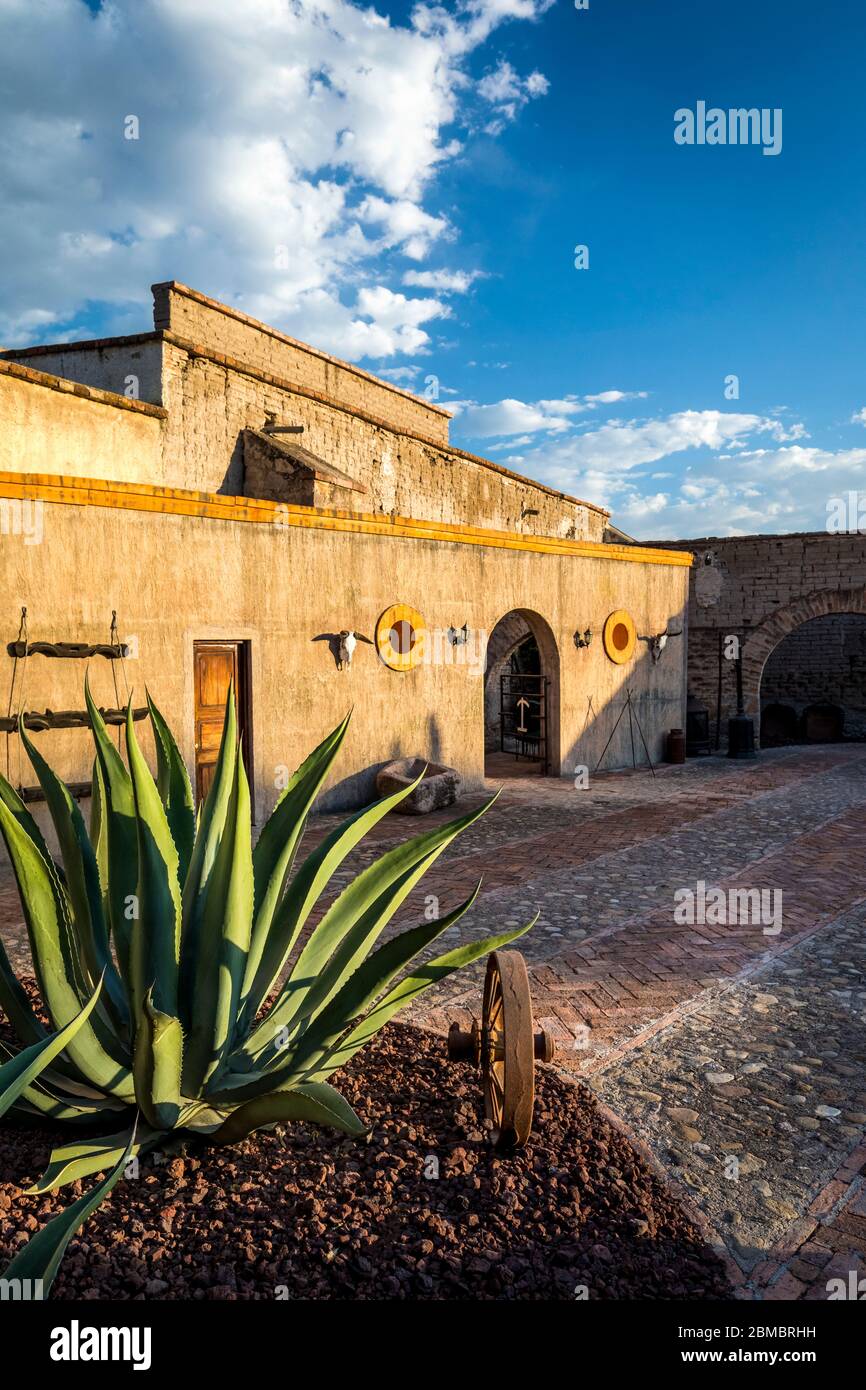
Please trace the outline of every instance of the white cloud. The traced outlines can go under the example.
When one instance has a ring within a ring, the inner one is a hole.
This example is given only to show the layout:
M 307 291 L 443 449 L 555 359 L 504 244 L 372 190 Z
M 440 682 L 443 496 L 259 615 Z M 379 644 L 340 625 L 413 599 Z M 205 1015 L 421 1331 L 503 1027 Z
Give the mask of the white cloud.
M 494 108 L 495 118 L 484 126 L 487 133 L 495 135 L 501 131 L 506 123 L 513 120 L 528 101 L 547 93 L 550 83 L 542 73 L 535 71 L 525 78 L 521 77 L 506 59 L 500 59 L 498 65 L 478 81 L 476 89 L 479 96 Z
M 362 221 L 383 225 L 382 245 L 386 248 L 400 247 L 410 259 L 421 260 L 426 256 L 432 242 L 447 231 L 448 225 L 446 219 L 432 216 L 408 199 L 389 201 L 377 196 L 366 197 L 358 209 L 358 216 Z
M 144 326 L 151 282 L 176 277 L 273 324 L 341 354 L 386 356 L 430 347 L 424 324 L 445 312 L 434 294 L 451 286 L 417 285 L 435 292 L 424 311 L 412 297 L 374 294 L 403 271 L 402 257 L 418 262 L 454 231 L 432 201 L 436 175 L 461 152 L 460 131 L 474 129 L 490 105 L 477 96 L 467 70 L 469 59 L 505 21 L 531 21 L 546 9 L 548 0 L 470 0 L 453 13 L 422 3 L 402 26 L 372 8 L 342 0 L 249 0 L 232 5 L 203 0 L 108 0 L 95 15 L 79 0 L 2 0 L 5 79 L 0 97 L 0 232 L 6 263 L 16 267 L 0 295 L 0 342 L 68 336 L 73 320 L 87 333 L 89 301 L 102 300 L 98 330 L 124 333 Z M 139 139 L 124 139 L 126 115 L 139 119 Z M 540 94 L 538 81 L 528 79 L 527 96 Z
M 658 539 L 720 534 L 822 529 L 826 523 L 828 501 L 854 490 L 866 491 L 866 449 L 831 450 L 800 442 L 808 436 L 802 422 L 784 422 L 777 410 L 773 416 L 708 410 L 685 410 L 654 419 L 607 421 L 588 430 L 574 417 L 601 404 L 615 404 L 629 397 L 647 393 L 612 391 L 529 404 L 509 399 L 487 407 L 463 401 L 455 433 L 504 437 L 500 447 L 513 450 L 503 461 L 523 474 L 610 509 L 616 522 L 640 539 Z M 644 471 L 660 459 L 671 466 Z
M 645 399 L 648 395 L 647 391 L 630 392 L 618 390 L 607 390 L 597 394 L 584 396 L 585 401 L 592 404 L 612 404 L 634 399 Z
M 433 271 L 407 271 L 403 277 L 403 283 L 408 286 L 435 290 L 440 293 L 466 293 L 482 273 L 476 270 L 470 271 L 451 271 L 442 269 Z
M 599 403 L 616 403 L 635 398 L 645 398 L 648 393 L 611 390 L 593 395 L 570 395 L 557 399 L 543 399 L 531 404 L 513 399 L 504 399 L 495 404 L 481 405 L 471 401 L 460 402 L 461 431 L 473 439 L 490 438 L 534 431 L 546 431 L 559 432 L 568 428 L 571 417 L 594 410 Z M 485 363 L 486 367 L 505 367 L 507 363 Z M 469 366 L 478 365 L 470 361 Z
M 547 401 L 532 405 L 513 399 L 505 399 L 495 404 L 487 405 L 477 405 L 471 402 L 453 402 L 448 408 L 460 415 L 461 431 L 473 439 L 485 439 L 545 430 L 557 432 L 568 428 L 572 405 L 571 401 Z
M 858 423 L 866 425 L 866 407 L 864 407 L 852 414 L 850 423 Z

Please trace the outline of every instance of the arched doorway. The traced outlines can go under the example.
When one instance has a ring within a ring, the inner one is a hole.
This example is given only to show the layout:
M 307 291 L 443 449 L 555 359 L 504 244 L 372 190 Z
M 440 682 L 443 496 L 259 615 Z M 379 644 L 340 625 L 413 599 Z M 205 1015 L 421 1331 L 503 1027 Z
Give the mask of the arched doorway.
M 559 775 L 559 657 L 556 642 L 550 627 L 542 617 L 532 610 L 511 610 L 497 622 L 488 639 L 484 685 L 485 775 L 496 779 L 507 776 Z
M 761 746 L 768 747 L 792 744 L 837 742 L 843 739 L 866 740 L 866 613 L 837 612 L 807 619 L 776 644 L 763 667 L 760 686 Z
M 841 590 L 818 590 L 785 607 L 776 610 L 754 628 L 745 642 L 742 651 L 742 672 L 745 712 L 754 719 L 759 730 L 762 701 L 762 677 L 772 653 L 787 637 L 814 620 L 835 615 L 866 616 L 866 587 Z M 776 699 L 774 703 L 790 706 L 790 702 Z

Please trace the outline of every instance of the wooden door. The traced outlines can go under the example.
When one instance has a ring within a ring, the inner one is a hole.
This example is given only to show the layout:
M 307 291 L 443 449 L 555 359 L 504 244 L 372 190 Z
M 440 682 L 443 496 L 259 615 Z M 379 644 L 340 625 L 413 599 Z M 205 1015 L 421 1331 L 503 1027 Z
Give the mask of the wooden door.
M 194 642 L 196 798 L 198 803 L 205 798 L 212 782 L 223 730 L 226 699 L 230 682 L 234 681 L 235 694 L 245 767 L 249 777 L 251 768 L 250 752 L 249 701 L 247 644 L 240 642 Z

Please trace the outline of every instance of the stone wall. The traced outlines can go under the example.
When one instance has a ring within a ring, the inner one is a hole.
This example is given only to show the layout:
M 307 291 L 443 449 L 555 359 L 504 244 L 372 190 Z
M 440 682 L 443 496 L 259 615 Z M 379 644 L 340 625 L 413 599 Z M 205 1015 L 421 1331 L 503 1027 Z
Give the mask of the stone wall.
M 125 338 L 15 350 L 0 357 L 90 387 L 134 395 L 167 411 L 155 461 L 150 450 L 125 456 L 116 449 L 112 465 L 91 466 L 90 475 L 235 495 L 245 494 L 244 431 L 261 431 L 268 419 L 304 427 L 297 442 L 355 481 L 364 491 L 348 498 L 348 506 L 378 514 L 487 527 L 521 535 L 603 540 L 607 512 L 448 445 L 448 412 L 261 324 L 173 282 L 154 287 L 156 331 Z M 51 454 L 52 445 L 34 437 L 32 454 Z M 347 499 L 334 499 L 329 505 L 344 505 Z M 0 399 L 0 429 L 5 419 Z
M 866 539 L 863 535 L 818 533 L 727 538 L 707 537 L 693 540 L 656 542 L 668 549 L 687 549 L 693 553 L 688 616 L 688 687 L 710 711 L 711 735 L 715 730 L 720 665 L 719 652 L 724 638 L 732 634 L 743 640 L 743 673 L 746 710 L 756 719 L 768 693 L 761 689 L 765 664 L 780 642 L 806 622 L 838 614 L 824 630 L 829 631 L 866 607 Z M 722 659 L 721 736 L 724 744 L 728 719 L 736 710 L 736 675 L 733 661 Z M 846 683 L 850 699 L 863 700 L 852 689 L 860 677 L 855 673 Z M 807 628 L 801 646 L 792 650 L 792 661 L 808 647 Z M 839 627 L 831 640 L 838 652 L 843 628 Z M 798 688 L 807 704 L 804 684 Z
M 382 417 L 398 428 L 411 429 L 447 444 L 449 413 L 435 403 L 419 398 L 362 370 L 296 340 L 232 308 L 174 281 L 153 285 L 155 329 L 167 331 L 205 351 L 234 360 L 259 371 L 309 389 L 326 396 L 352 410 Z

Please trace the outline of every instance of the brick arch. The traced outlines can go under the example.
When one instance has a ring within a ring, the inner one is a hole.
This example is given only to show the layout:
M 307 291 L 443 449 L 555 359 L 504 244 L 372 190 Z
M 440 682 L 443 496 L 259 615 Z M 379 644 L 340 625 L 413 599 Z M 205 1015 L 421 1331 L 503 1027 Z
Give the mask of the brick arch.
M 866 614 L 866 587 L 849 589 L 816 591 L 788 606 L 776 610 L 753 629 L 743 646 L 743 687 L 745 712 L 758 721 L 760 714 L 760 690 L 763 671 L 769 656 L 783 639 L 803 624 L 812 620 L 834 614 Z

